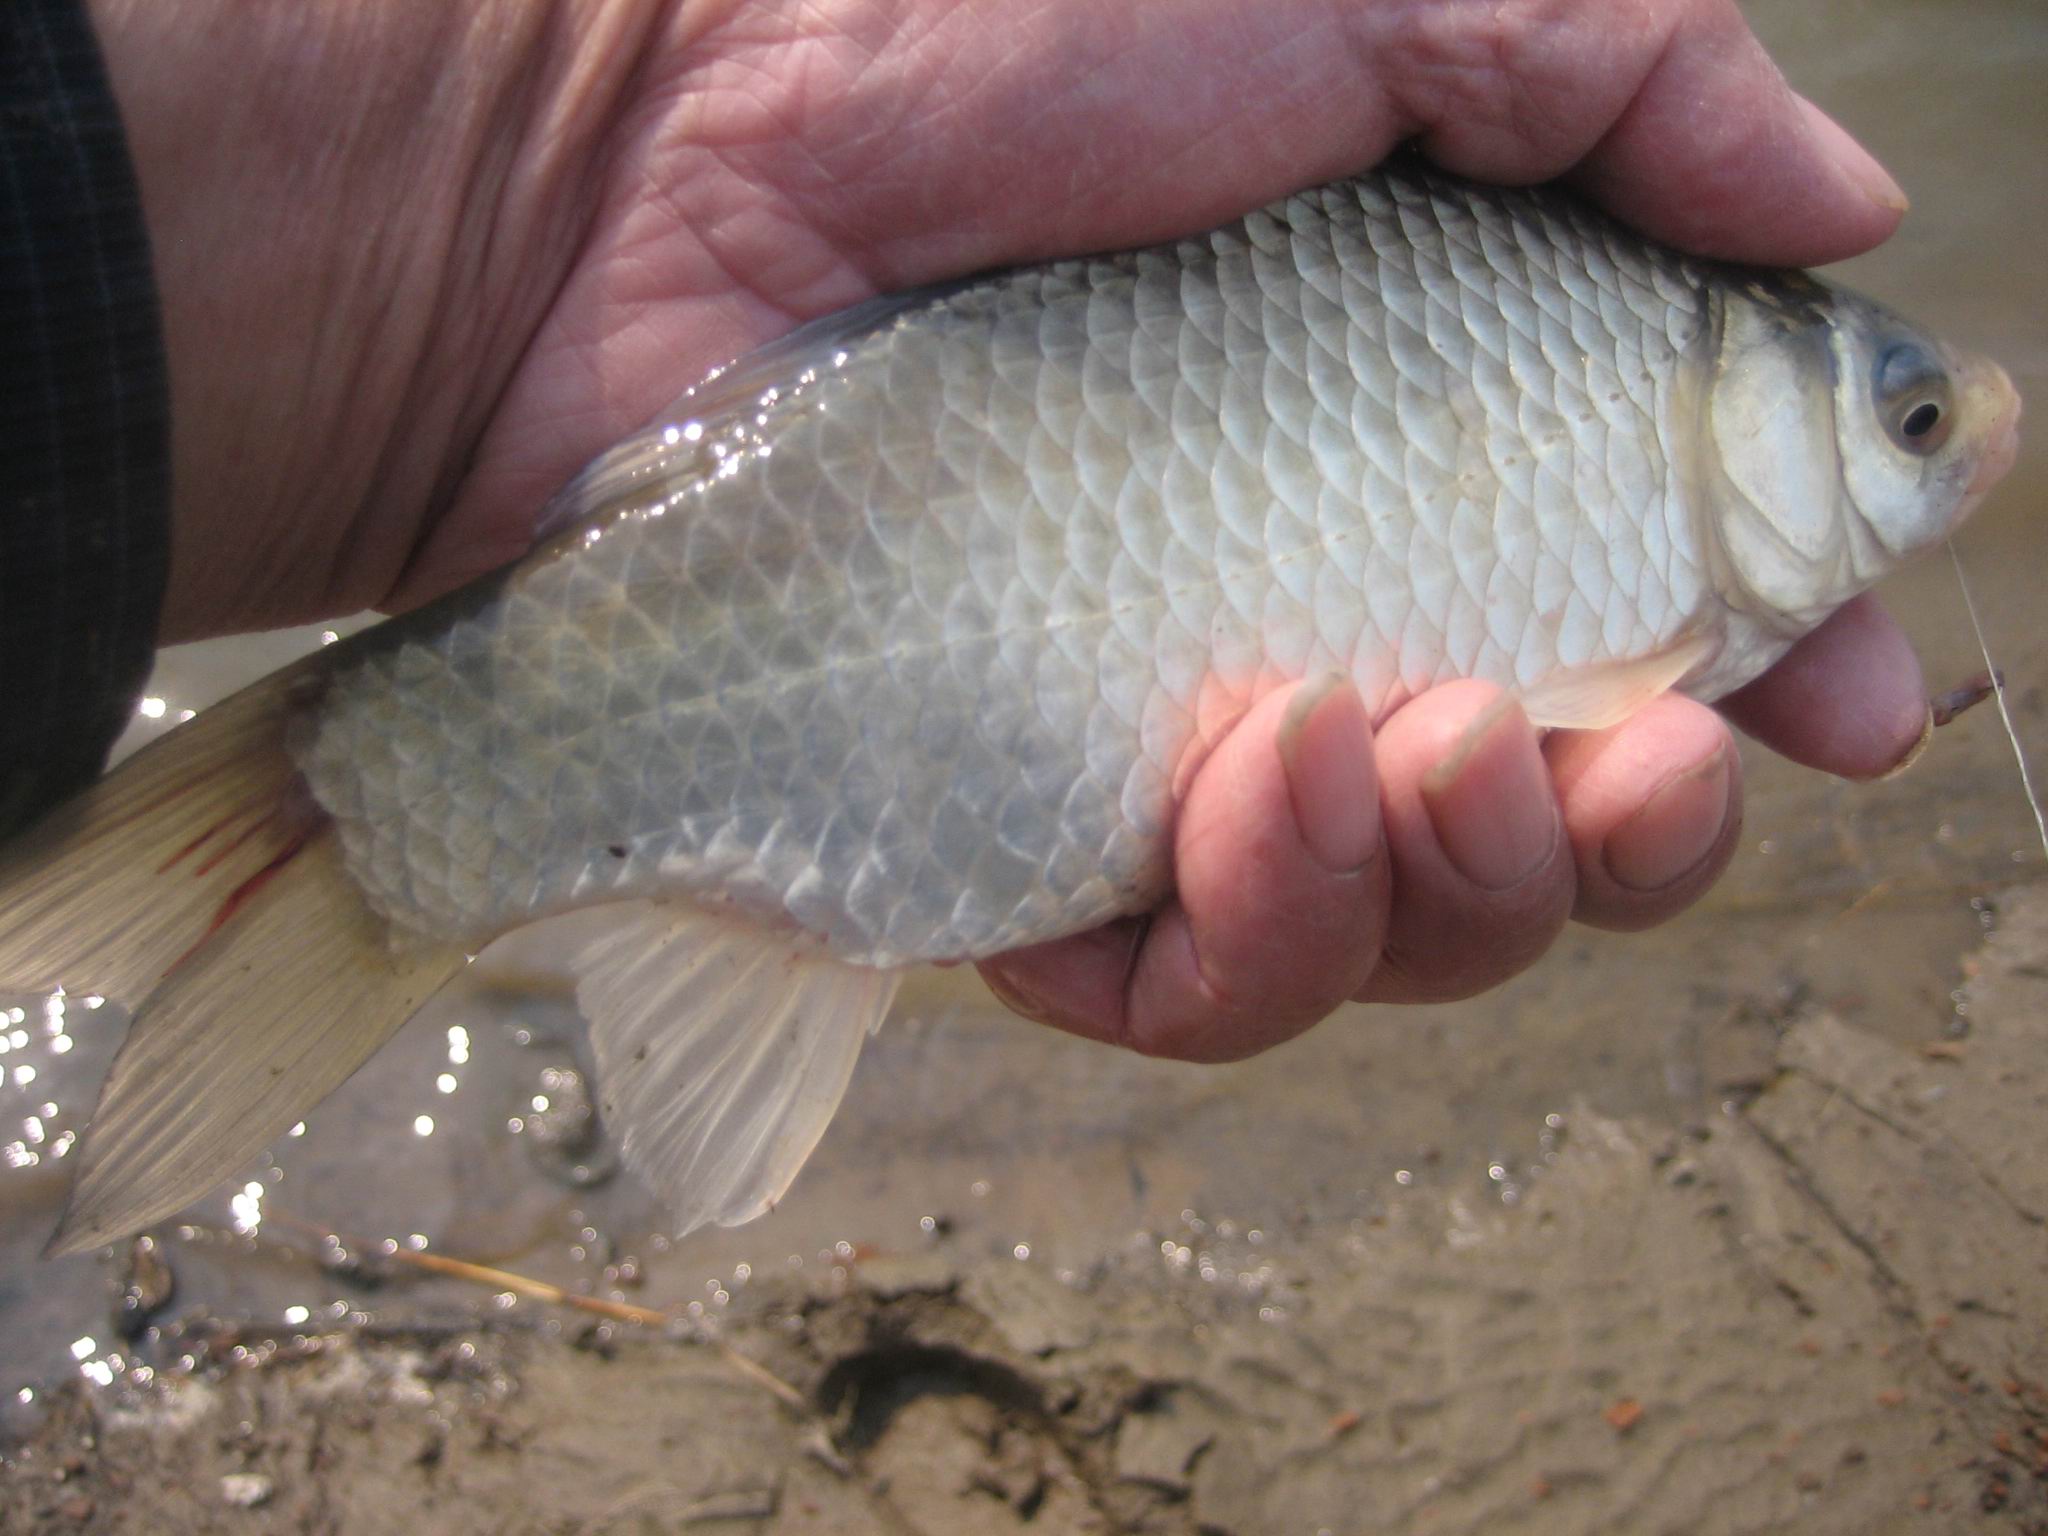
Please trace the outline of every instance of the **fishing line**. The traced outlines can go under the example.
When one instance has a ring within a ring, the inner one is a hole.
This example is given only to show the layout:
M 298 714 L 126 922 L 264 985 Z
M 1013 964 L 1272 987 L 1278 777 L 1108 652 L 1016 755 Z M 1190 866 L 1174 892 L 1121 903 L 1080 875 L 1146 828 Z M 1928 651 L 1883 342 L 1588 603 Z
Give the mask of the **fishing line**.
M 1954 543 L 1951 538 L 1946 544 L 1963 597 L 1967 613 L 1985 663 L 1995 701 L 2018 767 L 2022 786 L 2036 821 L 2044 851 L 2048 854 L 2048 819 L 2032 780 L 2026 756 L 2008 706 L 2007 695 L 2002 676 L 1992 660 L 1983 628 Z

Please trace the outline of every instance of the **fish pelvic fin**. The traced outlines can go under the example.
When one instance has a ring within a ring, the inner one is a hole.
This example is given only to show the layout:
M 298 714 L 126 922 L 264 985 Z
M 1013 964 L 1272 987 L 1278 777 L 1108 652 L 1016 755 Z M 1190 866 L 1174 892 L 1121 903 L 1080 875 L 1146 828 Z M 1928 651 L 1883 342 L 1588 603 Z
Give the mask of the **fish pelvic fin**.
M 244 1165 L 348 1077 L 467 961 L 460 947 L 399 937 L 364 904 L 344 869 L 332 824 L 321 824 L 263 872 L 225 916 L 142 1003 L 111 1069 L 82 1145 L 69 1204 L 47 1253 L 72 1253 L 112 1240 L 174 1213 Z
M 679 1235 L 702 1225 L 740 1225 L 772 1209 L 801 1170 L 839 1106 L 865 1038 L 880 1024 L 896 993 L 899 974 L 836 961 L 800 935 L 774 933 L 753 923 L 680 902 L 632 901 L 605 908 L 613 923 L 572 957 L 579 1005 L 590 1025 L 601 1112 L 619 1137 L 623 1159 L 667 1206 Z

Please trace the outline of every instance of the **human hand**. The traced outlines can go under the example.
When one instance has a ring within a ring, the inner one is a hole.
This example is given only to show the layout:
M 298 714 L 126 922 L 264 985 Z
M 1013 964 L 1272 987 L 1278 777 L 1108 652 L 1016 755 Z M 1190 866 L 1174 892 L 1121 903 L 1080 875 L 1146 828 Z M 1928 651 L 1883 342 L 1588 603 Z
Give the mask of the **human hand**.
M 922 0 L 863 6 L 640 0 L 334 0 L 225 18 L 217 0 L 97 0 L 95 11 L 138 160 L 162 288 L 173 379 L 176 505 L 166 639 L 417 602 L 523 553 L 546 494 L 716 362 L 857 298 L 987 266 L 1147 241 L 1209 225 L 1294 188 L 1367 165 L 1407 138 L 1454 171 L 1502 182 L 1564 174 L 1636 226 L 1706 253 L 1789 264 L 1834 259 L 1883 239 L 1904 206 L 1895 186 L 1836 128 L 1786 89 L 1727 0 L 1503 6 L 1459 0 L 1195 0 L 1134 8 L 1061 0 L 1003 10 Z M 1459 684 L 1416 699 L 1370 739 L 1354 695 L 1267 700 L 1204 765 L 1181 812 L 1175 901 L 1155 916 L 991 964 L 997 989 L 1051 1023 L 1167 1055 L 1238 1056 L 1288 1037 L 1352 994 L 1397 1001 L 1462 995 L 1495 984 L 1543 952 L 1569 914 L 1617 928 L 1660 922 L 1700 894 L 1727 861 L 1739 819 L 1738 769 L 1725 725 L 1703 707 L 1667 698 L 1615 730 L 1542 742 L 1483 687 Z M 1926 710 L 1911 653 L 1873 605 L 1857 604 L 1730 709 L 1787 755 L 1856 777 L 1883 770 L 1919 737 Z
M 1524 970 L 1547 950 L 1568 919 L 1618 931 L 1648 928 L 1677 915 L 1715 883 L 1733 854 L 1741 822 L 1741 763 L 1721 713 L 1670 694 L 1608 731 L 1535 733 L 1513 702 L 1483 683 L 1450 683 L 1411 700 L 1373 733 L 1355 690 L 1321 691 L 1313 681 L 1267 698 L 1228 736 L 1195 778 L 1175 828 L 1176 897 L 1153 916 L 1004 956 L 982 967 L 992 987 L 1016 1012 L 1084 1035 L 1183 1060 L 1235 1060 L 1291 1038 L 1350 998 L 1376 1002 L 1447 1001 L 1480 993 Z M 1869 597 L 1856 599 L 1722 709 L 1754 736 L 1794 759 L 1852 778 L 1879 776 L 1913 753 L 1930 725 L 1917 660 L 1897 628 Z

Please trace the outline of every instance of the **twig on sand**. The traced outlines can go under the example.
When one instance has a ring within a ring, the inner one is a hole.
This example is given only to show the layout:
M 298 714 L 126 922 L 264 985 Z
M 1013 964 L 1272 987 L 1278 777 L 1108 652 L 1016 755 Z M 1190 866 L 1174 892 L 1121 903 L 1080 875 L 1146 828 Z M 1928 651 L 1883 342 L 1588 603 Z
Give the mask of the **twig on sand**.
M 555 1284 L 494 1267 L 423 1251 L 396 1247 L 382 1250 L 384 1257 L 425 1271 L 572 1308 L 614 1320 L 662 1328 L 675 1320 L 671 1314 L 651 1308 L 573 1292 Z M 734 1370 L 796 1412 L 809 1416 L 810 1404 L 800 1391 L 723 1340 L 707 1339 L 708 1343 Z M 344 1240 L 329 1226 L 295 1217 L 272 1206 L 266 1213 L 265 1220 L 338 1245 Z
M 669 1314 L 648 1308 L 572 1292 L 550 1282 L 522 1276 L 506 1270 L 405 1247 L 392 1247 L 382 1251 L 384 1257 L 422 1270 L 569 1307 L 611 1319 L 660 1327 L 670 1322 Z M 332 1228 L 289 1215 L 272 1207 L 266 1214 L 266 1220 L 338 1244 L 344 1241 Z

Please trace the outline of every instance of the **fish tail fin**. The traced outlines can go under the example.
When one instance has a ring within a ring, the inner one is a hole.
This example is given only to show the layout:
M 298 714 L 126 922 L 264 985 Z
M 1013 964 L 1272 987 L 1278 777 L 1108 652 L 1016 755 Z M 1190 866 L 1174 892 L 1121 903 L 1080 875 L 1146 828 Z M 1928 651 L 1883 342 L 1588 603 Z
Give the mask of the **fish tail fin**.
M 336 832 L 299 782 L 284 743 L 288 717 L 318 689 L 318 670 L 303 663 L 238 694 L 160 740 L 0 853 L 0 985 L 92 991 L 138 1005 L 79 1151 L 70 1203 L 49 1252 L 78 1252 L 174 1213 L 245 1163 L 349 1075 L 465 962 L 456 946 L 403 942 L 368 907 L 342 865 Z
M 158 740 L 0 849 L 0 987 L 99 993 L 133 1005 L 233 912 L 269 869 L 316 828 L 321 814 L 299 784 L 284 743 L 287 718 L 319 685 L 316 670 L 303 662 L 244 689 Z
M 175 1212 L 245 1164 L 347 1078 L 466 963 L 459 946 L 401 939 L 362 900 L 345 871 L 333 826 L 322 824 L 268 871 L 259 886 L 142 1003 L 107 1078 L 83 1143 L 69 1203 L 48 1252 L 70 1253 L 111 1240 Z

